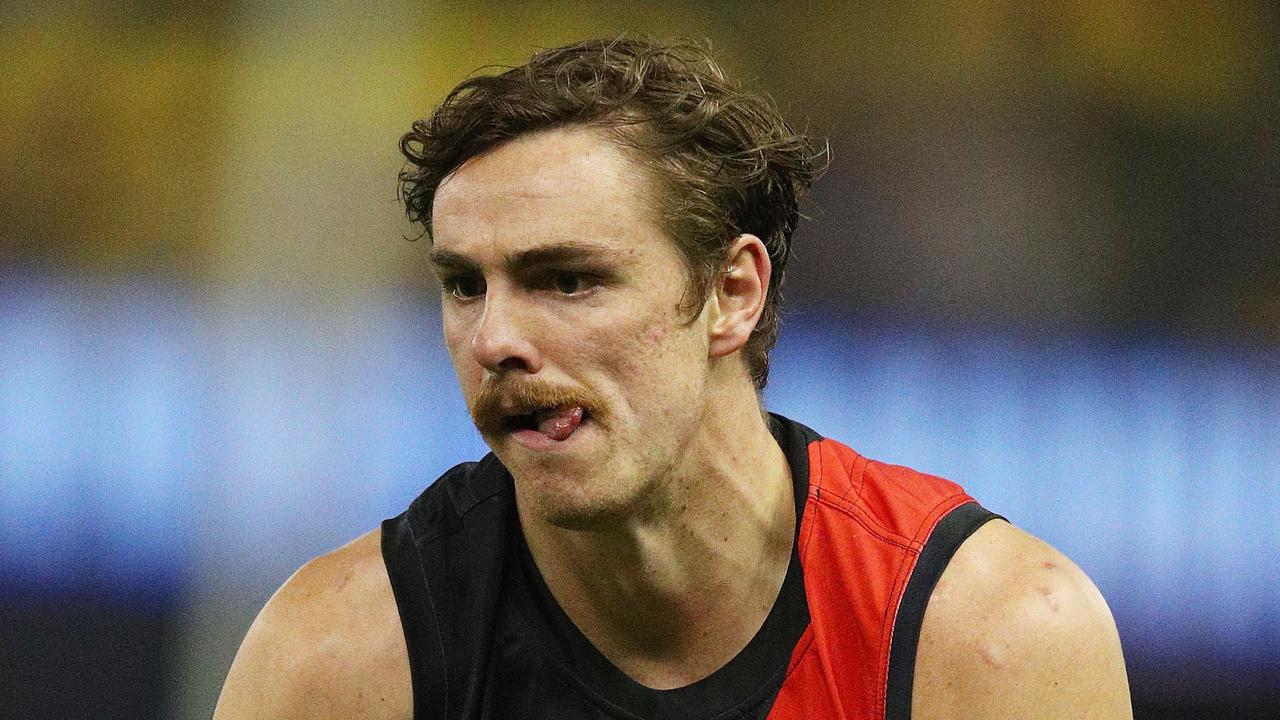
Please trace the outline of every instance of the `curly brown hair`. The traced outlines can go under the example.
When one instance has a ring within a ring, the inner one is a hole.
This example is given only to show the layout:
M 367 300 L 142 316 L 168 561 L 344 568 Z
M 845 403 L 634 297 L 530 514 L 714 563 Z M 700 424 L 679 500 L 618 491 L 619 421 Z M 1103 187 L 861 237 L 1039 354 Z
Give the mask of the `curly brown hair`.
M 763 313 L 743 352 L 755 387 L 762 390 L 768 378 L 768 354 L 778 338 L 782 283 L 801 202 L 825 164 L 826 148 L 817 151 L 807 136 L 790 128 L 769 98 L 746 91 L 730 81 L 704 48 L 689 42 L 665 43 L 627 36 L 583 42 L 538 52 L 525 64 L 494 75 L 473 76 L 458 84 L 427 119 L 416 121 L 399 142 L 408 164 L 398 177 L 409 221 L 419 223 L 430 238 L 433 200 L 440 183 L 465 162 L 521 134 L 564 126 L 598 127 L 609 132 L 650 175 L 661 223 L 685 259 L 691 276 L 684 303 L 691 310 L 701 307 L 727 260 L 727 250 L 738 236 L 748 232 L 763 240 L 773 267 Z

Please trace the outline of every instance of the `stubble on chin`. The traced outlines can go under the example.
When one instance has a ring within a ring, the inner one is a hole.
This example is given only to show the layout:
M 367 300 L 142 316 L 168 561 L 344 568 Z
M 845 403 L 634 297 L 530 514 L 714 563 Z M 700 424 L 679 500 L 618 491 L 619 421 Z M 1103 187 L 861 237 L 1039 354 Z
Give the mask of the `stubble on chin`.
M 593 453 L 579 462 L 561 464 L 541 463 L 534 459 L 526 464 L 527 458 L 518 458 L 514 467 L 508 465 L 515 481 L 518 504 L 522 514 L 564 530 L 608 532 L 666 515 L 670 509 L 664 500 L 667 494 L 658 478 L 640 471 L 606 449 L 601 449 L 600 454 Z
M 524 501 L 518 502 L 522 515 L 564 530 L 583 532 L 604 532 L 621 527 L 634 513 L 635 497 L 629 494 L 620 497 L 612 493 L 600 492 L 600 487 L 550 490 L 536 482 L 525 482 L 522 493 L 521 480 L 516 477 L 517 497 Z

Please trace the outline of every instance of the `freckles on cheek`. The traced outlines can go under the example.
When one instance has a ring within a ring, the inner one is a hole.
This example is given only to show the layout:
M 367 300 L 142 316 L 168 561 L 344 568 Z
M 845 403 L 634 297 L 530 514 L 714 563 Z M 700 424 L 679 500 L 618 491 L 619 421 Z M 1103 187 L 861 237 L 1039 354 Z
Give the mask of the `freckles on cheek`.
M 670 319 L 663 317 L 651 317 L 639 321 L 629 334 L 636 344 L 644 349 L 649 356 L 671 354 L 675 328 Z
M 689 354 L 695 351 L 687 338 L 678 332 L 679 328 L 664 318 L 650 321 L 637 328 L 633 336 L 635 344 L 634 355 L 636 364 L 649 372 L 656 372 L 667 374 L 674 372 L 688 372 L 689 364 L 695 359 Z
M 659 322 L 652 322 L 643 328 L 642 333 L 642 341 L 653 346 L 660 346 L 665 342 L 670 333 L 670 329 L 666 324 Z
M 604 363 L 625 376 L 633 377 L 653 372 L 653 364 L 663 355 L 669 353 L 670 331 L 661 323 L 650 319 L 616 322 L 591 334 L 588 341 L 582 347 L 589 348 L 595 361 Z

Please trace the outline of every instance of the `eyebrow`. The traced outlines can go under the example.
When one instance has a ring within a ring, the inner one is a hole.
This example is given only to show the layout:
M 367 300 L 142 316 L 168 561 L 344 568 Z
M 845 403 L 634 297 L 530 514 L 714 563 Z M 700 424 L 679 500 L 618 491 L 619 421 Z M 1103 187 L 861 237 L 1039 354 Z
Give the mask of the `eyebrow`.
M 586 241 L 567 241 L 519 251 L 502 258 L 502 264 L 508 271 L 515 272 L 541 266 L 586 261 L 618 261 L 625 253 L 613 247 Z M 429 261 L 438 270 L 474 271 L 479 268 L 478 263 L 464 255 L 450 251 L 434 248 L 429 252 Z

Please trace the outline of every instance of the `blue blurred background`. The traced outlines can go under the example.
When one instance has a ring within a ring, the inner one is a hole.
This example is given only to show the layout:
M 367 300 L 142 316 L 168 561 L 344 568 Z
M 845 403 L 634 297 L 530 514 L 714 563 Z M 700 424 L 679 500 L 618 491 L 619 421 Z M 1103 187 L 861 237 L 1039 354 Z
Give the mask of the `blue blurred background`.
M 831 141 L 834 165 L 817 186 L 787 283 L 789 307 L 767 403 L 870 456 L 954 478 L 991 508 L 1072 555 L 1109 598 L 1126 650 L 1138 718 L 1280 717 L 1280 134 L 1276 133 L 1280 16 L 1272 3 L 1137 2 L 844 4 L 682 3 L 359 3 L 255 5 L 216 1 L 0 4 L 0 554 L 0 679 L 6 718 L 207 718 L 235 649 L 258 608 L 295 567 L 395 514 L 443 469 L 486 450 L 471 428 L 439 339 L 438 291 L 395 197 L 396 138 L 464 75 L 487 63 L 518 63 L 536 48 L 624 30 L 708 39 L 732 74 L 773 95 L 791 118 Z

